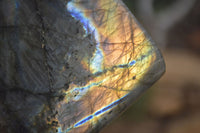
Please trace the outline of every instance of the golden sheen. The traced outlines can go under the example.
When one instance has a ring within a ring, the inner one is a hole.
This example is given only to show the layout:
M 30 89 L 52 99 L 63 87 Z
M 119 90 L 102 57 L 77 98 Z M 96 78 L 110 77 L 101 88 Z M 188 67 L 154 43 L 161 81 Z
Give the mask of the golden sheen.
M 64 93 L 66 94 L 64 100 L 59 103 L 57 107 L 58 109 L 58 114 L 57 118 L 59 123 L 58 132 L 60 133 L 73 132 L 71 133 L 95 132 L 99 131 L 104 126 L 119 115 L 123 111 L 144 91 L 148 88 L 161 77 L 165 70 L 165 64 L 160 51 L 141 27 L 135 18 L 121 0 L 72 0 L 66 5 L 66 9 L 75 20 L 80 21 L 85 31 L 85 37 L 89 35 L 92 36 L 95 41 L 96 49 L 91 57 L 87 56 L 81 61 L 82 66 L 91 73 L 92 77 L 85 85 L 82 85 L 71 83 L 68 90 Z

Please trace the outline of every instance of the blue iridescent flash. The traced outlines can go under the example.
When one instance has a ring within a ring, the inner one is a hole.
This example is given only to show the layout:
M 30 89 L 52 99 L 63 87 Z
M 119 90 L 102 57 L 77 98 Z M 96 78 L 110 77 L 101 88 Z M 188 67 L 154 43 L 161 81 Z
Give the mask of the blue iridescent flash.
M 74 128 L 75 128 L 82 125 L 95 117 L 100 115 L 103 114 L 103 113 L 108 111 L 124 101 L 128 94 L 122 97 L 123 98 L 118 99 L 105 107 L 95 112 L 94 114 L 90 115 L 76 123 L 74 126 Z
M 89 34 L 93 34 L 95 38 L 97 44 L 96 45 L 96 50 L 94 55 L 92 59 L 91 60 L 91 66 L 95 71 L 93 72 L 102 71 L 103 54 L 102 50 L 100 48 L 99 38 L 98 33 L 95 27 L 92 22 L 89 18 L 85 16 L 83 12 L 81 12 L 81 10 L 76 7 L 73 2 L 69 2 L 67 5 L 67 9 L 72 16 L 73 17 L 77 20 L 79 20 L 83 25 L 83 27 L 86 33 L 86 37 Z

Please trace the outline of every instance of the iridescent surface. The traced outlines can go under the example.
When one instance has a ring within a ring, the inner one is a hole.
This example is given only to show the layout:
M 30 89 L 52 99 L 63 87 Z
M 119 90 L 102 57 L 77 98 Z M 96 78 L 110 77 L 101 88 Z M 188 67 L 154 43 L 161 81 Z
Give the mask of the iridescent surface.
M 157 48 L 139 25 L 134 17 L 123 3 L 119 0 L 71 0 L 66 6 L 67 11 L 71 14 L 72 17 L 78 21 L 80 21 L 85 31 L 85 36 L 91 36 L 96 42 L 96 49 L 94 52 L 92 57 L 86 56 L 81 62 L 84 68 L 90 72 L 92 76 L 86 85 L 75 84 L 71 83 L 68 90 L 64 93 L 66 94 L 64 100 L 59 103 L 58 107 L 58 119 L 60 126 L 58 129 L 58 133 L 73 132 L 88 132 L 97 131 L 113 119 L 136 99 L 144 90 L 148 88 L 163 74 L 165 67 L 163 59 L 158 49 Z

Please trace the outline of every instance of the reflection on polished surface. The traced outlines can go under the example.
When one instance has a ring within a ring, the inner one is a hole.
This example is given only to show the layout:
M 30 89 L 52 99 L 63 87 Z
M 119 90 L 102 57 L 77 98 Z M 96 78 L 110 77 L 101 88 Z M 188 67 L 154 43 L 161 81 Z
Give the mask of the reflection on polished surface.
M 81 23 L 85 32 L 85 37 L 89 36 L 96 41 L 96 49 L 91 57 L 87 56 L 81 61 L 81 63 L 85 69 L 91 73 L 91 77 L 87 84 L 82 85 L 71 83 L 68 90 L 64 93 L 66 94 L 64 100 L 59 103 L 58 107 L 58 119 L 60 126 L 58 129 L 58 133 L 73 132 L 88 132 L 96 130 L 97 131 L 113 119 L 121 112 L 129 106 L 142 92 L 153 84 L 163 74 L 165 67 L 163 59 L 158 49 L 140 26 L 134 17 L 123 3 L 119 0 L 71 0 L 66 6 L 67 11 L 71 14 L 72 17 Z

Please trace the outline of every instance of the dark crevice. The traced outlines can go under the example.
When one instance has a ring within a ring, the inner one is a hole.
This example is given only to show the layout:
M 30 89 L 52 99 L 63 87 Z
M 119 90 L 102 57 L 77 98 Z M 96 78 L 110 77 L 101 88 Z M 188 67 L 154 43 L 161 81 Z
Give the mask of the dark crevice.
M 50 73 L 50 68 L 47 62 L 48 58 L 47 60 L 47 52 L 48 54 L 45 38 L 45 33 L 48 31 L 46 27 L 45 26 L 43 18 L 41 13 L 40 12 L 38 5 L 37 0 L 35 0 L 36 9 L 38 17 L 39 17 L 42 28 L 41 26 L 42 30 L 41 35 L 41 40 L 42 44 L 41 42 L 41 47 L 44 51 L 43 55 L 45 60 L 44 64 L 46 68 L 48 75 L 49 84 L 50 92 L 53 90 L 52 85 L 53 87 L 53 82 L 51 77 L 52 77 Z

